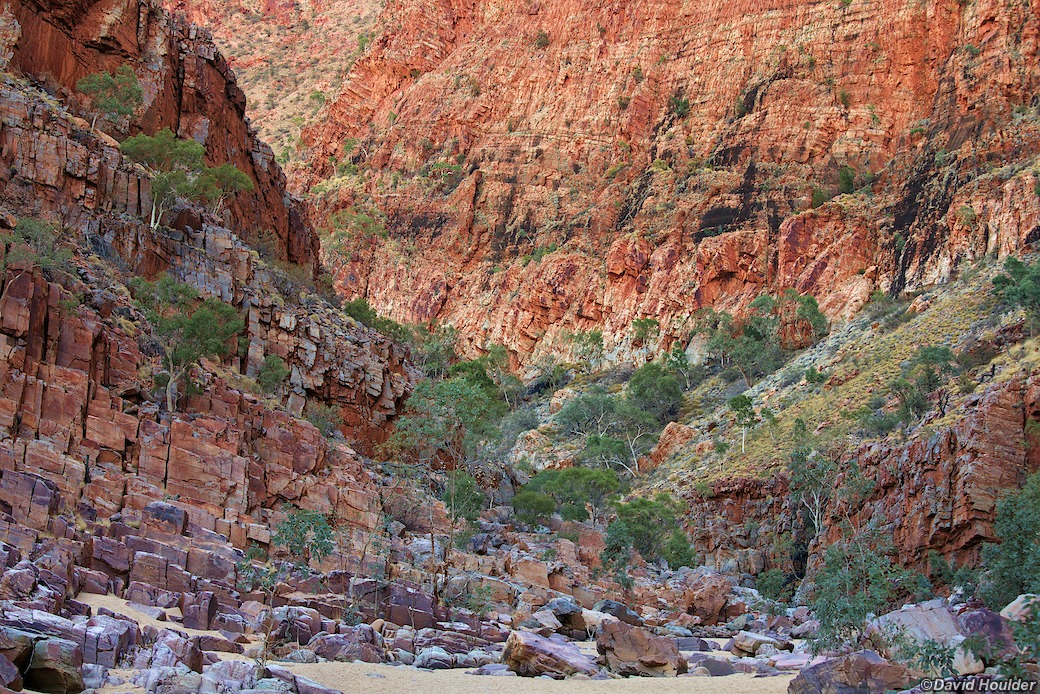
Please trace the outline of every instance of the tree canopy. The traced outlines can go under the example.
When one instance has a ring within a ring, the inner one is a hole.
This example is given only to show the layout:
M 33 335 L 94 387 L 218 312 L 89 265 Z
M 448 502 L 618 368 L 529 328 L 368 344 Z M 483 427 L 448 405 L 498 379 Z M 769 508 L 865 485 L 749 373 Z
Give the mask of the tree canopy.
M 114 73 L 102 72 L 90 74 L 77 81 L 76 90 L 89 97 L 92 105 L 93 117 L 91 123 L 91 132 L 94 131 L 98 117 L 103 117 L 115 126 L 121 119 L 132 115 L 143 103 L 143 93 L 136 75 L 129 65 L 121 65 Z
M 140 278 L 134 278 L 129 285 L 135 298 L 144 311 L 152 328 L 151 336 L 162 355 L 166 381 L 165 385 L 167 410 L 173 412 L 176 408 L 178 382 L 187 382 L 191 370 L 204 357 L 223 357 L 228 353 L 230 341 L 243 329 L 243 322 L 235 308 L 213 297 L 200 300 L 197 292 L 192 287 L 178 282 L 168 275 L 164 275 L 152 283 Z

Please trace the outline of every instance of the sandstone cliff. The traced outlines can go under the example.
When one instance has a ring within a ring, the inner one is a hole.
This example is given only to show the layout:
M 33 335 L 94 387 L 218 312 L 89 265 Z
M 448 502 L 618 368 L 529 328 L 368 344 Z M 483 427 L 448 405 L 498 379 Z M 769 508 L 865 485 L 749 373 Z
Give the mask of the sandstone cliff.
M 506 343 L 519 363 L 542 351 L 567 356 L 566 332 L 604 328 L 608 353 L 619 359 L 631 355 L 631 321 L 648 316 L 662 321 L 662 346 L 683 335 L 686 318 L 706 304 L 735 309 L 760 292 L 792 287 L 815 294 L 831 318 L 848 317 L 874 289 L 897 291 L 943 281 L 961 259 L 1014 251 L 1035 237 L 1038 219 L 1032 167 L 1038 143 L 1032 97 L 1040 80 L 1036 5 L 995 2 L 698 2 L 576 3 L 559 0 L 522 4 L 395 0 L 384 9 L 385 30 L 350 73 L 341 96 L 305 134 L 313 173 L 295 184 L 313 195 L 320 222 L 336 209 L 369 205 L 385 213 L 389 239 L 360 244 L 337 280 L 346 294 L 367 296 L 374 306 L 401 321 L 447 321 L 462 330 L 464 352 L 475 355 L 488 342 Z M 1004 167 L 1004 179 L 979 184 L 993 161 Z M 858 191 L 812 209 L 840 189 Z
M 143 112 L 134 117 L 132 131 L 152 132 L 167 127 L 183 137 L 193 138 L 205 145 L 208 164 L 232 163 L 254 180 L 255 191 L 237 196 L 227 212 L 235 231 L 251 242 L 266 242 L 277 256 L 297 263 L 312 264 L 317 254 L 317 241 L 302 210 L 285 192 L 285 179 L 269 147 L 258 139 L 245 117 L 245 97 L 223 56 L 218 52 L 208 32 L 162 10 L 156 3 L 121 0 L 87 1 L 60 3 L 7 2 L 0 9 L 0 23 L 4 28 L 1 50 L 5 65 L 42 83 L 56 97 L 69 95 L 78 79 L 88 74 L 129 64 L 135 71 L 144 91 Z M 24 214 L 52 214 L 81 206 L 134 208 L 141 203 L 135 192 L 111 187 L 112 163 L 89 159 L 84 144 L 76 141 L 68 149 L 52 136 L 23 141 L 16 148 L 5 124 L 3 161 L 31 161 L 34 167 L 15 178 L 6 170 L 0 179 L 5 197 Z

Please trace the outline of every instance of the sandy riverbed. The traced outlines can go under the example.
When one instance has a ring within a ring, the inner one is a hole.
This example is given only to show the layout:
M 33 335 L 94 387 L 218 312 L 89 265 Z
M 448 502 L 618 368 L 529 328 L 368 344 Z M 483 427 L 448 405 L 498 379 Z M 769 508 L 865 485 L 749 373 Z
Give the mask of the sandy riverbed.
M 794 674 L 767 678 L 738 673 L 725 677 L 639 678 L 599 681 L 569 679 L 561 681 L 536 678 L 492 677 L 468 675 L 462 669 L 426 671 L 408 667 L 377 664 L 328 662 L 315 664 L 277 663 L 298 674 L 349 694 L 542 694 L 740 694 L 783 694 Z M 104 607 L 135 619 L 143 626 L 169 627 L 191 634 L 218 633 L 186 629 L 174 622 L 161 622 L 133 609 L 123 600 L 111 595 L 106 596 L 82 594 L 76 599 L 95 608 Z M 105 689 L 100 693 L 143 691 L 131 685 Z M 245 656 L 219 654 L 223 657 L 241 659 Z M 579 644 L 587 648 L 595 648 L 590 644 Z

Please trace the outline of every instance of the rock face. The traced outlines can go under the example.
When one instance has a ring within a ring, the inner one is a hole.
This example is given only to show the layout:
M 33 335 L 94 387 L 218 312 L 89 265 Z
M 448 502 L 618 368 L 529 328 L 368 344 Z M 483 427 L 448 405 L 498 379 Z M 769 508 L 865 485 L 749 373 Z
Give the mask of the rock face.
M 287 197 L 283 175 L 270 148 L 256 137 L 245 116 L 245 98 L 223 56 L 218 52 L 208 32 L 166 12 L 149 0 L 70 0 L 40 4 L 16 0 L 4 6 L 4 21 L 15 27 L 10 66 L 49 83 L 54 90 L 71 92 L 78 78 L 103 70 L 112 72 L 125 63 L 134 68 L 144 93 L 144 106 L 133 122 L 149 134 L 167 126 L 182 137 L 194 139 L 205 145 L 208 164 L 232 163 L 252 178 L 256 190 L 238 195 L 229 205 L 228 216 L 243 239 L 268 245 L 282 258 L 309 265 L 317 258 L 318 242 L 299 206 Z M 2 162 L 19 170 L 0 177 L 0 196 L 13 203 L 20 214 L 58 213 L 79 206 L 89 209 L 124 209 L 133 214 L 147 201 L 147 190 L 110 153 L 88 141 L 64 142 L 70 134 L 68 124 L 56 123 L 59 132 L 34 132 L 28 137 L 18 129 L 4 129 Z
M 675 676 L 687 672 L 687 661 L 679 652 L 674 639 L 656 636 L 646 629 L 629 625 L 619 621 L 613 621 L 602 624 L 596 639 L 597 650 L 610 671 L 625 676 Z
M 907 442 L 885 441 L 868 443 L 849 452 L 848 459 L 858 459 L 866 478 L 874 482 L 874 490 L 858 512 L 860 522 L 869 519 L 887 530 L 904 564 L 923 567 L 931 550 L 939 553 L 956 565 L 976 561 L 982 543 L 996 540 L 993 530 L 995 503 L 1002 490 L 1019 486 L 1026 476 L 1040 468 L 1038 454 L 1015 443 L 1027 440 L 1026 423 L 1040 415 L 1040 390 L 1035 379 L 1014 379 L 991 385 L 970 398 L 964 415 L 934 431 L 919 433 Z M 757 573 L 766 568 L 769 553 L 757 545 L 746 529 L 749 523 L 760 524 L 759 533 L 789 532 L 794 528 L 784 477 L 767 480 L 737 479 L 716 483 L 709 499 L 690 499 L 690 526 L 695 529 L 693 540 L 699 552 L 721 570 Z M 842 530 L 835 524 L 821 541 L 824 546 L 837 540 Z
M 608 358 L 621 359 L 639 352 L 629 328 L 634 319 L 651 316 L 661 321 L 661 348 L 684 335 L 683 322 L 702 306 L 736 309 L 762 292 L 793 288 L 816 295 L 830 317 L 848 316 L 876 289 L 900 290 L 944 279 L 961 259 L 1013 252 L 1034 237 L 1040 214 L 1032 173 L 964 180 L 965 169 L 986 158 L 1022 161 L 1038 142 L 1035 126 L 1016 124 L 1011 111 L 1028 101 L 1040 81 L 1036 13 L 994 1 L 938 6 L 893 2 L 822 5 L 814 2 L 591 5 L 560 0 L 505 7 L 450 1 L 395 0 L 383 9 L 388 27 L 350 72 L 340 96 L 305 134 L 314 175 L 298 179 L 301 189 L 325 179 L 317 217 L 354 205 L 374 205 L 386 214 L 389 240 L 366 240 L 350 250 L 338 285 L 398 319 L 447 321 L 461 330 L 463 351 L 477 355 L 487 342 L 505 344 L 521 364 L 544 352 L 573 357 L 566 332 L 603 328 Z M 847 194 L 817 208 L 811 198 L 869 184 L 875 198 Z M 333 173 L 347 159 L 363 175 Z

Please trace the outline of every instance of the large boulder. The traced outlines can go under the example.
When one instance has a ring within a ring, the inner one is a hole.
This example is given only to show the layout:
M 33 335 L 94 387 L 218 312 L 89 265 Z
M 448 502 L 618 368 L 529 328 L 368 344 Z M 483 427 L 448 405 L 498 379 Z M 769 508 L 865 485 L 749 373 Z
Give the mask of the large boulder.
M 578 674 L 589 675 L 597 674 L 599 670 L 591 658 L 582 653 L 577 647 L 569 643 L 551 640 L 529 632 L 513 631 L 505 643 L 501 661 L 520 676 L 535 677 L 546 675 L 558 679 Z
M 674 639 L 656 636 L 648 630 L 617 621 L 603 624 L 597 637 L 597 651 L 601 656 L 601 660 L 610 671 L 623 675 L 654 676 L 675 676 L 687 672 L 687 661 L 680 654 Z
M 21 673 L 17 667 L 4 655 L 0 655 L 0 691 L 4 688 L 12 690 L 21 690 L 23 685 Z
M 621 621 L 634 626 L 643 626 L 643 620 L 639 615 L 622 603 L 614 600 L 605 599 L 595 603 L 593 607 L 593 611 L 607 614 Z
M 84 662 L 114 668 L 131 647 L 141 642 L 142 636 L 136 623 L 104 615 L 96 615 L 88 620 L 83 631 L 82 641 Z
M 1018 651 L 1009 623 L 999 614 L 987 609 L 976 609 L 963 612 L 956 617 L 961 633 L 967 638 L 973 638 L 981 640 L 982 646 L 981 651 L 988 664 L 995 664 L 1015 655 Z
M 332 634 L 324 634 L 314 638 L 307 646 L 317 655 L 327 660 L 348 662 L 359 661 L 371 663 L 380 663 L 386 660 L 381 637 L 368 624 L 350 628 L 346 633 Z
M 742 630 L 733 637 L 733 642 L 734 654 L 739 655 L 743 655 L 747 654 L 752 655 L 758 654 L 763 647 L 768 646 L 776 649 L 773 653 L 782 650 L 792 650 L 793 646 L 790 642 L 762 634 Z
M 699 618 L 702 624 L 708 626 L 726 622 L 730 615 L 726 611 L 733 586 L 732 582 L 717 572 L 703 568 L 692 572 L 685 577 L 685 588 L 682 598 L 685 611 L 689 614 Z
M 894 637 L 896 645 L 891 647 L 892 653 L 897 653 L 907 645 L 900 645 L 900 640 L 907 639 L 913 645 L 924 646 L 931 642 L 954 649 L 955 655 L 953 666 L 958 675 L 982 673 L 985 666 L 980 660 L 961 646 L 965 638 L 955 617 L 941 598 L 914 605 L 906 605 L 901 609 L 878 617 L 873 624 L 889 641 Z M 937 669 L 921 673 L 934 677 L 944 674 Z
M 1028 617 L 1040 615 L 1040 596 L 1034 594 L 1029 593 L 1020 595 L 1013 601 L 1000 611 L 1001 616 L 1010 621 L 1025 621 Z
M 882 694 L 889 691 L 900 691 L 909 688 L 913 679 L 909 670 L 901 665 L 887 661 L 873 651 L 859 651 L 803 669 L 796 678 L 791 681 L 788 687 L 788 694 Z
M 84 690 L 85 684 L 82 676 L 83 656 L 80 646 L 72 641 L 56 638 L 45 638 L 35 643 L 31 660 L 24 674 L 24 684 L 26 688 L 50 694 L 76 694 Z

